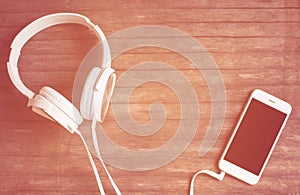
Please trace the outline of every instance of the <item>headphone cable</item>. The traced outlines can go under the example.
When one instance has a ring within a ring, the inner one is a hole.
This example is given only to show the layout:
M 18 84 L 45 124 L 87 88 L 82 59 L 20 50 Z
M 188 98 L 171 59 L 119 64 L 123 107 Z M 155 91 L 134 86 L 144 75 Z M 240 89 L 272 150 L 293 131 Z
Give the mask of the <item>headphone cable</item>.
M 96 131 L 96 123 L 97 125 L 96 115 L 94 115 L 92 122 L 92 135 L 94 147 L 96 151 L 97 156 L 101 163 L 111 183 L 114 189 L 117 194 L 117 195 L 121 195 L 121 193 L 117 185 L 114 181 L 107 168 L 104 162 L 99 149 L 98 141 Z
M 84 145 L 88 155 L 90 163 L 92 167 L 97 183 L 101 195 L 105 195 L 105 193 L 102 182 L 101 181 L 98 171 L 92 156 L 84 139 L 81 133 L 78 129 L 74 129 L 76 130 L 74 132 L 78 134 L 82 141 Z

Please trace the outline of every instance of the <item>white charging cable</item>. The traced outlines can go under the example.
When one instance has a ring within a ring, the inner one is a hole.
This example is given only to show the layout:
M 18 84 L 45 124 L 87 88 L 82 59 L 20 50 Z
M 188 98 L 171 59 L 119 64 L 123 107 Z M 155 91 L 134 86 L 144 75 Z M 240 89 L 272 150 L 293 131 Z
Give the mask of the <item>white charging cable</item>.
M 188 194 L 193 195 L 194 195 L 194 185 L 196 177 L 200 174 L 206 174 L 219 180 L 220 181 L 222 181 L 225 175 L 225 172 L 221 171 L 219 174 L 208 170 L 201 170 L 196 173 L 194 175 L 191 181 L 190 186 L 190 193 Z

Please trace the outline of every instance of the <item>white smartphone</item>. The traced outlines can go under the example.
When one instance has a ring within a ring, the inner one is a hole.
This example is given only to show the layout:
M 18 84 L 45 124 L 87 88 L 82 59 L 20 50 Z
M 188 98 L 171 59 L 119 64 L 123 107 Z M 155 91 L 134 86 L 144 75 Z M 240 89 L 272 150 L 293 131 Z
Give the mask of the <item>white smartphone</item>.
M 258 182 L 276 144 L 290 114 L 292 109 L 291 105 L 286 102 L 271 95 L 261 90 L 257 89 L 252 92 L 252 93 L 245 107 L 222 156 L 219 162 L 219 168 L 223 171 L 249 184 L 254 185 Z

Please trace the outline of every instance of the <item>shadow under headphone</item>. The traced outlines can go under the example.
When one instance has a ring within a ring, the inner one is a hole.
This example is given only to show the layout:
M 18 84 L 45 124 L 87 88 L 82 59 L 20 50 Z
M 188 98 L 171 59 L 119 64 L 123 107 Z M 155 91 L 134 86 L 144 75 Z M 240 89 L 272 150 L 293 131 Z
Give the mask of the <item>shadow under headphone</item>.
M 106 37 L 100 28 L 94 24 L 86 17 L 82 15 L 73 13 L 57 13 L 55 14 L 47 15 L 36 20 L 31 23 L 18 33 L 11 45 L 11 49 L 7 66 L 8 72 L 11 80 L 17 89 L 28 98 L 28 106 L 31 106 L 33 111 L 46 118 L 57 122 L 72 133 L 76 132 L 81 138 L 88 153 L 91 164 L 92 165 L 97 182 L 101 194 L 105 194 L 99 175 L 87 145 L 82 135 L 78 129 L 78 126 L 82 123 L 84 119 L 89 120 L 93 120 L 95 131 L 95 122 L 103 122 L 108 108 L 115 84 L 116 78 L 115 72 L 111 67 L 111 55 L 109 46 Z M 80 24 L 86 26 L 96 34 L 98 38 L 103 44 L 103 59 L 100 67 L 94 67 L 90 72 L 85 82 L 81 96 L 80 107 L 80 111 L 68 100 L 54 89 L 46 86 L 41 89 L 38 94 L 36 94 L 25 86 L 20 77 L 18 69 L 18 62 L 21 51 L 22 48 L 29 39 L 42 30 L 52 26 L 66 23 L 71 23 Z M 97 154 L 117 194 L 121 194 L 118 188 L 111 177 L 98 151 Z

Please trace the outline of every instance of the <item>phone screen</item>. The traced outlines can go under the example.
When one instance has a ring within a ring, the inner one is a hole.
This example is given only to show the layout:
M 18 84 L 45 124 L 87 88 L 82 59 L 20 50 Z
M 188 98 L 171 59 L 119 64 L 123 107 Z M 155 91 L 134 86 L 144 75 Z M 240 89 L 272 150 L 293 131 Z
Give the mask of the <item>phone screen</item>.
M 224 159 L 256 175 L 259 175 L 260 171 L 264 164 L 275 140 L 282 126 L 287 115 L 286 114 L 271 107 L 253 98 L 252 99 L 247 110 L 229 147 Z

